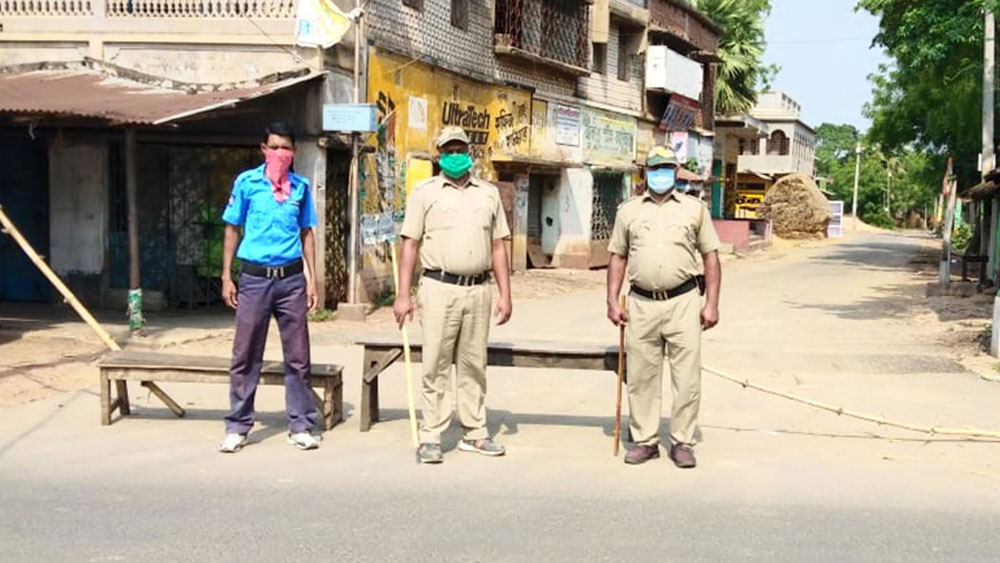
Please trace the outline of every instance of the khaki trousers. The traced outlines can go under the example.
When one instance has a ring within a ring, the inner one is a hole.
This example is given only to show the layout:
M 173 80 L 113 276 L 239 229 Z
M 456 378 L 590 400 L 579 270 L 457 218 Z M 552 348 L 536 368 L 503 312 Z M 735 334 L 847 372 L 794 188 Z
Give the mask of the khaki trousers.
M 423 277 L 418 290 L 418 305 L 423 334 L 422 369 L 422 419 L 420 431 L 420 443 L 440 443 L 441 435 L 450 424 L 453 408 L 450 393 L 452 387 L 450 373 L 452 363 L 456 366 L 457 403 L 459 420 L 464 430 L 464 438 L 468 440 L 487 439 L 485 398 L 486 388 L 487 344 L 491 320 L 492 291 L 488 283 L 468 288 Z
M 699 292 L 694 290 L 683 295 L 664 301 L 656 301 L 630 293 L 627 308 L 628 322 L 626 330 L 628 396 L 632 439 L 638 445 L 657 445 L 660 441 L 658 436 L 662 406 L 662 382 L 665 346 L 670 365 L 673 399 L 670 423 L 670 439 L 672 444 L 694 445 L 696 425 L 700 402 L 701 372 L 701 327 L 700 314 L 702 302 Z

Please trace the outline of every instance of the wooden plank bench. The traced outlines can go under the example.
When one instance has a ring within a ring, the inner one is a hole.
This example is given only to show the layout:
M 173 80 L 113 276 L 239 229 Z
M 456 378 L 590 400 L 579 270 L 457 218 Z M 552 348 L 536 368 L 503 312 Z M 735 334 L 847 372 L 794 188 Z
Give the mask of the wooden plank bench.
M 178 417 L 185 416 L 185 410 L 153 382 L 229 383 L 230 358 L 181 355 L 126 350 L 109 353 L 99 361 L 101 393 L 101 425 L 110 425 L 112 413 L 117 409 L 123 417 L 131 413 L 128 396 L 127 381 L 138 381 L 165 404 Z M 322 398 L 313 390 L 314 399 L 323 416 L 323 428 L 328 431 L 343 420 L 343 402 L 342 367 L 337 365 L 312 363 L 311 386 L 324 389 Z M 264 361 L 259 382 L 266 385 L 284 385 L 284 362 Z M 116 397 L 112 400 L 111 391 L 112 382 L 116 387 Z
M 979 264 L 977 281 L 982 282 L 986 279 L 986 271 L 989 260 L 989 257 L 984 255 L 966 254 L 962 253 L 959 257 L 961 268 L 961 277 L 962 281 L 970 281 L 968 277 L 969 264 Z
M 487 352 L 487 364 L 491 366 L 608 371 L 618 373 L 618 346 L 613 345 L 536 341 L 516 341 L 512 342 L 489 342 Z M 390 336 L 378 336 L 356 341 L 364 348 L 362 378 L 362 392 L 360 412 L 360 430 L 366 433 L 374 423 L 379 421 L 379 404 L 378 381 L 379 375 L 395 362 L 403 357 L 402 338 L 397 334 Z M 420 341 L 411 338 L 411 359 L 414 364 L 414 387 L 419 388 L 420 373 L 419 364 L 422 359 L 422 345 Z

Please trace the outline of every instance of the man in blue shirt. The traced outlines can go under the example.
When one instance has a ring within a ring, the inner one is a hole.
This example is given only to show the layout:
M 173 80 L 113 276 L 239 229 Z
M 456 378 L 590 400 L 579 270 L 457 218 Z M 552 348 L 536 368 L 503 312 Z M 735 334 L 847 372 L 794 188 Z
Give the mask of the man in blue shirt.
M 289 423 L 288 442 L 303 450 L 319 448 L 319 441 L 311 434 L 319 414 L 310 389 L 310 354 L 307 313 L 316 307 L 314 226 L 318 223 L 308 179 L 290 171 L 294 153 L 294 134 L 290 124 L 279 122 L 267 126 L 261 149 L 266 163 L 240 174 L 234 182 L 232 194 L 222 216 L 226 224 L 223 251 L 222 296 L 226 304 L 236 310 L 236 327 L 230 376 L 230 394 L 231 412 L 225 417 L 226 435 L 219 448 L 224 453 L 238 452 L 247 442 L 247 435 L 254 425 L 254 398 L 260 375 L 270 318 L 274 316 L 278 324 L 285 361 L 286 404 Z M 241 260 L 238 291 L 231 277 L 233 254 Z M 240 241 L 240 226 L 244 235 Z

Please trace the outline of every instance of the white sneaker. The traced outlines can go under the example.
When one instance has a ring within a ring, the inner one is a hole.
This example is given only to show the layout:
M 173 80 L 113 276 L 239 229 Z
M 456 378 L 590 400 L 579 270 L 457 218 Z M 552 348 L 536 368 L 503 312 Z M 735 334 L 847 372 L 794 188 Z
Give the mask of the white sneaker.
M 319 448 L 321 442 L 309 432 L 297 432 L 299 433 L 289 434 L 288 437 L 287 442 L 295 446 L 301 450 L 310 450 Z
M 246 435 L 235 433 L 227 433 L 224 439 L 218 448 L 219 452 L 226 453 L 235 453 L 241 450 L 248 440 Z

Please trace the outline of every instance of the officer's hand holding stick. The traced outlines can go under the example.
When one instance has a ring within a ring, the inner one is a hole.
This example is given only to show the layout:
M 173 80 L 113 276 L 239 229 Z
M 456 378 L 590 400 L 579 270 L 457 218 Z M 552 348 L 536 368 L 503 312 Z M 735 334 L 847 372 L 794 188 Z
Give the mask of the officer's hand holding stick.
M 622 393 L 624 369 L 624 351 L 625 323 L 619 324 L 619 348 L 618 361 L 617 384 L 616 410 L 615 417 L 614 439 L 613 454 L 616 458 L 619 452 L 620 442 L 621 416 Z M 626 298 L 623 294 L 620 299 L 620 307 L 623 312 L 626 305 Z
M 404 323 L 412 317 L 412 303 L 409 296 L 409 283 L 405 284 L 405 295 L 400 293 L 400 271 L 395 244 L 390 241 L 394 283 L 397 296 L 394 306 L 394 313 L 399 324 L 403 341 L 405 369 L 407 386 L 408 408 L 412 442 L 414 448 L 419 447 L 419 441 L 415 410 L 411 353 L 407 328 Z M 409 252 L 405 247 L 411 239 L 404 239 L 404 262 L 409 264 L 407 279 L 412 275 L 412 261 L 407 259 Z

